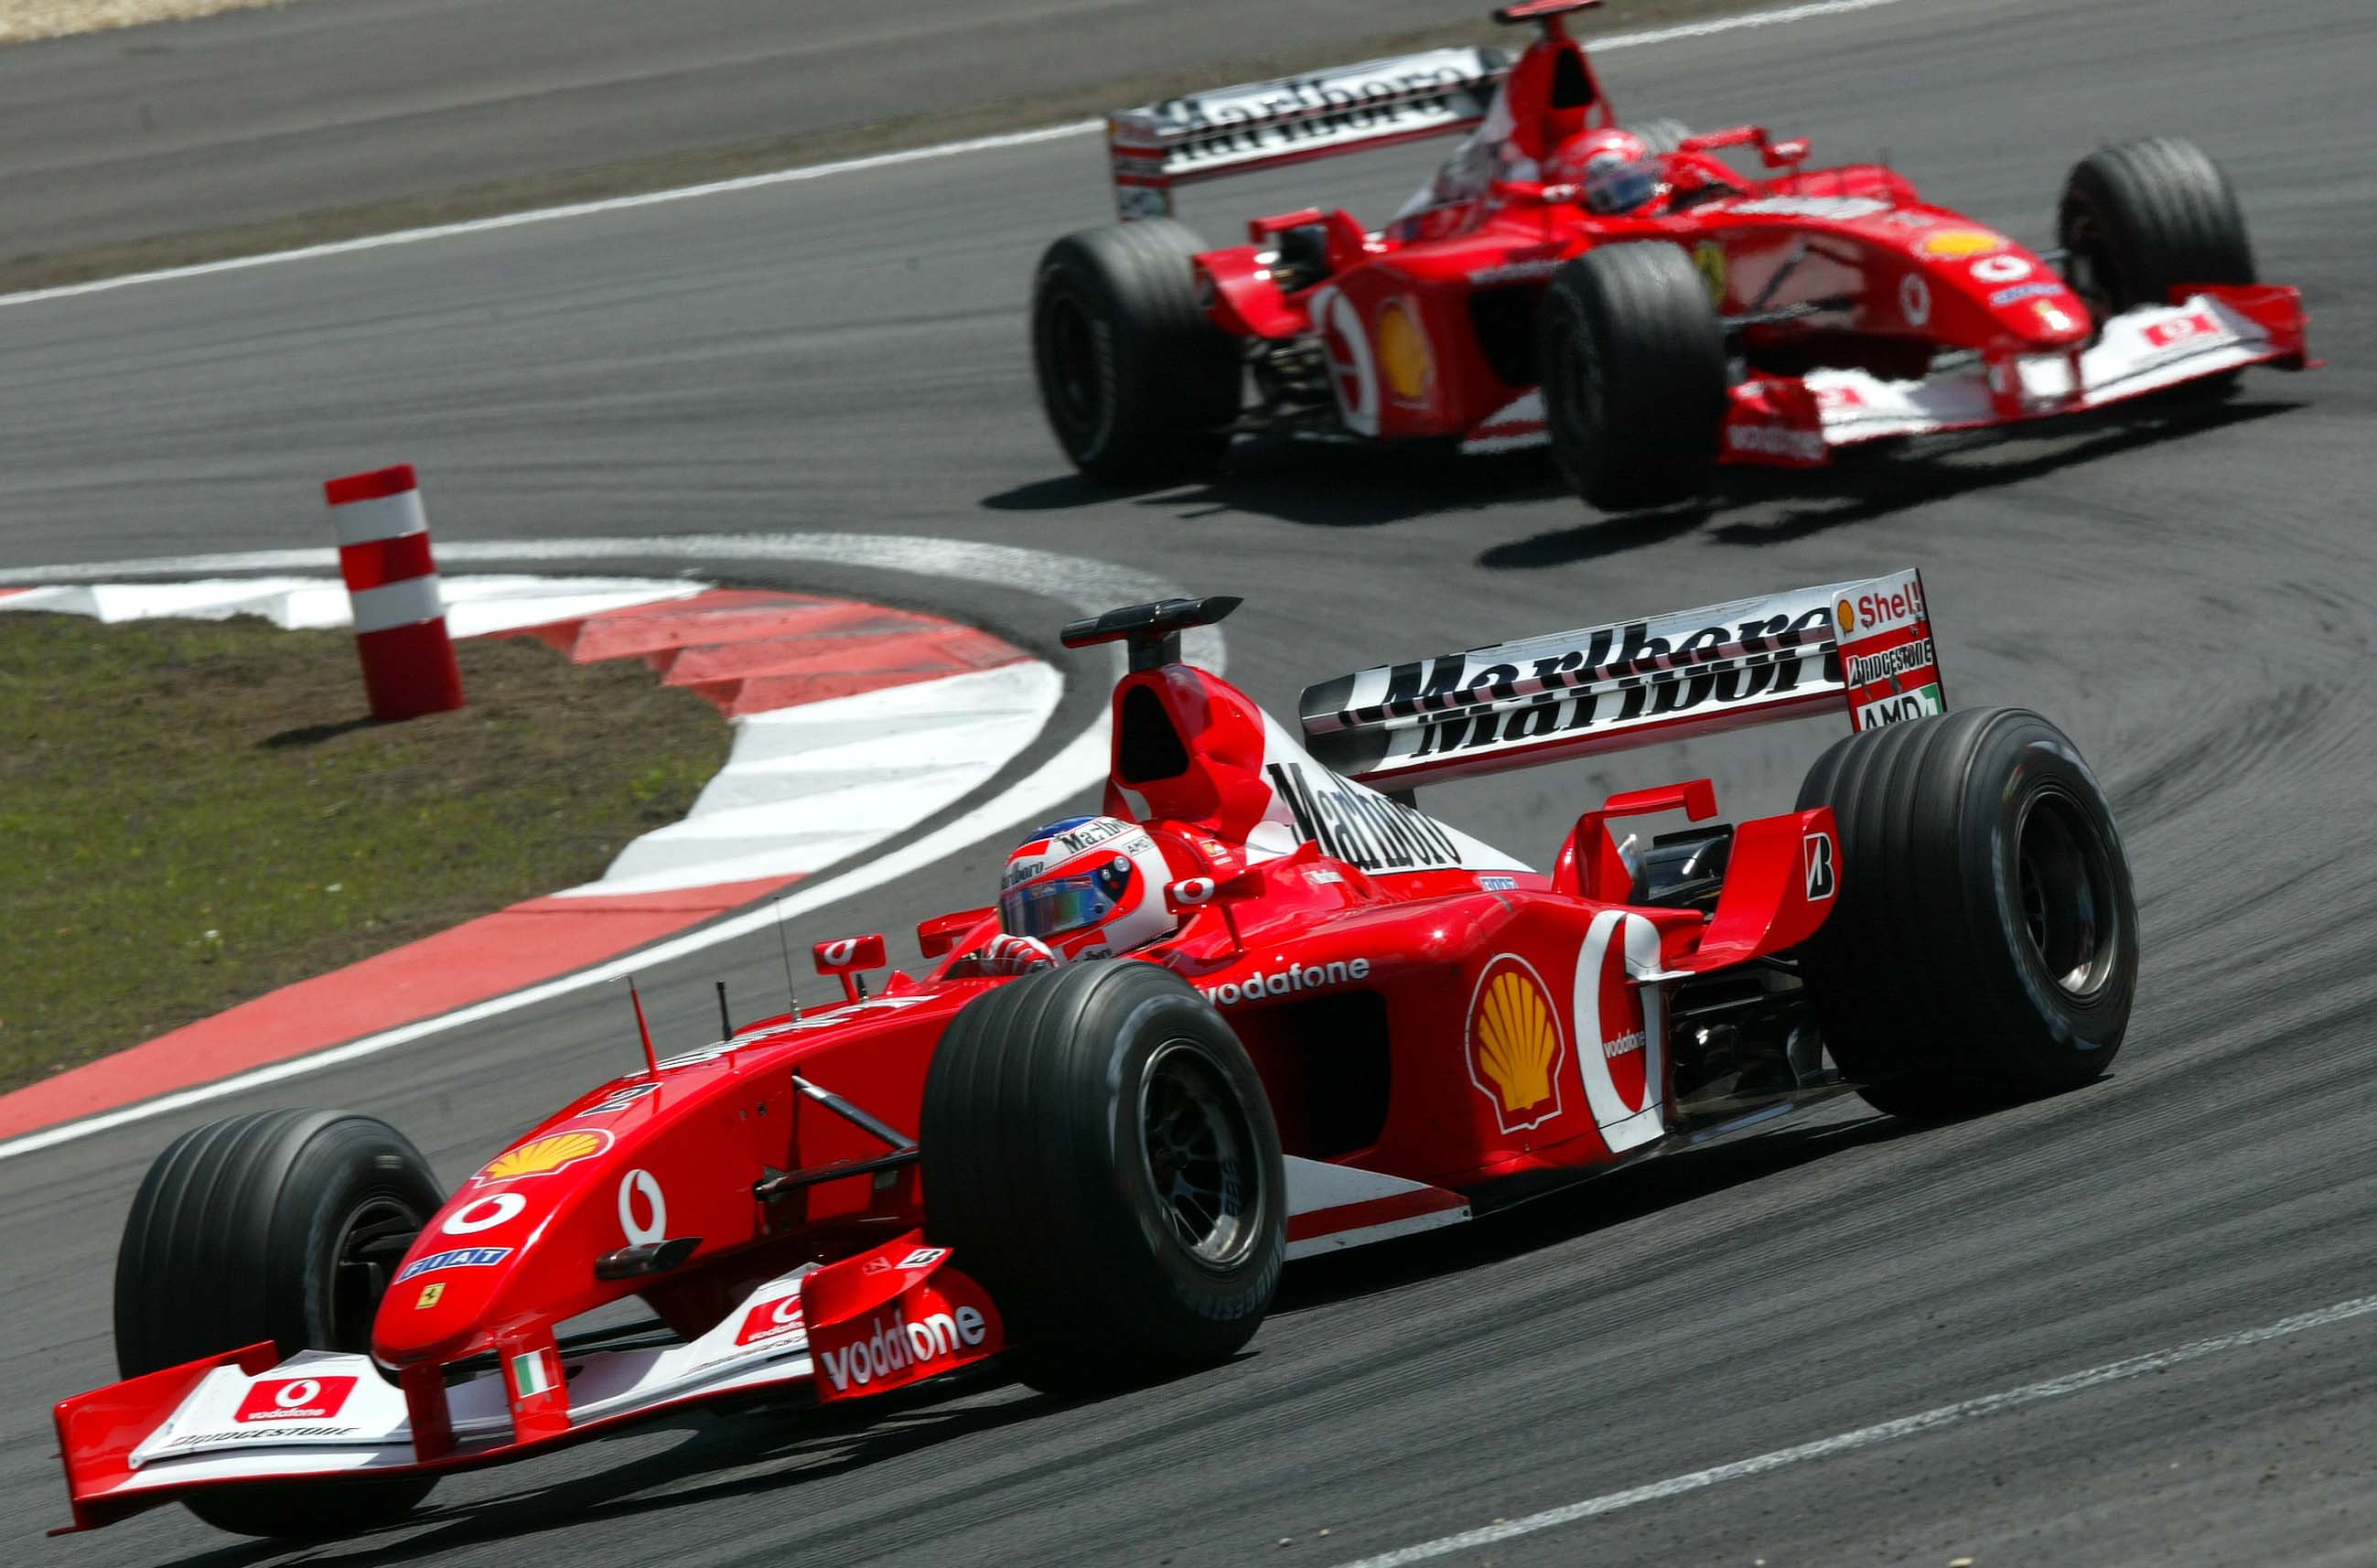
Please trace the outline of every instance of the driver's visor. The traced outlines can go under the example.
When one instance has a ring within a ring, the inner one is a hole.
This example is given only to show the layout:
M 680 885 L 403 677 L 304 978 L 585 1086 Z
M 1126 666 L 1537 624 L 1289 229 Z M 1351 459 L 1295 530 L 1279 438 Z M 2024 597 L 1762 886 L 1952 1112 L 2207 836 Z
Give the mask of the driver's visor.
M 1097 924 L 1115 907 L 1115 901 L 1100 889 L 1092 876 L 1050 879 L 1020 885 L 1001 894 L 999 902 L 1002 927 L 1008 934 L 1044 938 L 1069 932 Z

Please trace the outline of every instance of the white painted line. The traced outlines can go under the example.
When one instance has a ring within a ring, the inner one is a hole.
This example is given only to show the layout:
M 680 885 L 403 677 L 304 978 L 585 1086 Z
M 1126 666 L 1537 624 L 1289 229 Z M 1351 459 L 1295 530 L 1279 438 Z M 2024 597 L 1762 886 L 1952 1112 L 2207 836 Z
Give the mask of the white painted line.
M 0 1143 L 0 1159 L 14 1157 L 354 1060 L 666 963 L 825 907 L 931 866 L 999 831 L 1039 819 L 1107 776 L 1111 716 L 1103 703 L 1093 722 L 1023 780 L 931 832 L 843 875 L 794 889 L 781 900 L 578 973 L 335 1047 Z M 1032 588 L 1084 613 L 1185 594 L 1186 589 L 1107 563 L 1013 546 L 905 536 L 791 533 L 477 543 L 440 547 L 448 560 L 678 559 L 827 563 Z M 335 557 L 329 550 L 257 552 L 0 570 L 0 582 L 66 582 L 101 577 L 321 569 Z M 1218 628 L 1205 627 L 1186 634 L 1183 652 L 1216 674 L 1224 668 L 1224 648 Z M 1113 666 L 1119 672 L 1125 656 L 1117 643 Z
M 0 612 L 44 612 L 89 616 L 109 624 L 152 618 L 221 620 L 241 615 L 258 616 L 285 629 L 331 629 L 353 625 L 353 603 L 342 582 L 334 578 L 215 578 L 191 581 L 124 583 L 92 582 L 38 588 L 0 600 Z M 711 585 L 699 581 L 489 574 L 442 578 L 443 598 L 449 629 L 457 638 L 485 635 L 691 595 Z
M 0 295 L 0 307 L 76 297 L 135 286 L 333 257 L 763 188 L 1094 134 L 1105 129 L 1104 119 L 1088 119 L 665 189 L 411 229 Z M 1878 8 L 1906 0 L 1816 0 L 1807 4 L 1591 40 L 1589 48 L 1602 54 Z
M 2363 1297 L 2249 1329 L 2204 1339 L 1933 1409 L 1792 1447 L 1676 1477 L 1341 1564 L 1338 1568 L 1396 1568 L 1478 1549 L 1648 1502 L 1658 1502 L 1814 1460 L 1881 1444 L 2168 1369 L 2192 1361 L 2377 1312 L 2377 1297 Z

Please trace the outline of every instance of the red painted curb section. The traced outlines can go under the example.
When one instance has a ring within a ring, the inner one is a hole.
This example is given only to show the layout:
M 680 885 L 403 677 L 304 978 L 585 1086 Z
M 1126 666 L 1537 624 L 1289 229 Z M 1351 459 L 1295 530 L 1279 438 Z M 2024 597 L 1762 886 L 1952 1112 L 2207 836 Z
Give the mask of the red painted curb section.
M 587 966 L 758 900 L 799 879 L 766 879 L 670 893 L 531 900 L 316 978 L 295 984 L 0 1098 L 0 1138 L 11 1137 L 173 1091 L 197 1085 L 456 1009 Z
M 511 992 L 605 961 L 758 900 L 800 879 L 778 876 L 662 893 L 533 899 L 316 978 L 301 982 L 0 1097 L 1 1140 L 296 1058 Z M 670 684 L 691 688 L 728 718 L 1019 663 L 1031 656 L 991 635 L 944 618 L 849 601 L 765 590 L 716 590 L 503 634 L 534 636 L 578 663 L 639 655 Z

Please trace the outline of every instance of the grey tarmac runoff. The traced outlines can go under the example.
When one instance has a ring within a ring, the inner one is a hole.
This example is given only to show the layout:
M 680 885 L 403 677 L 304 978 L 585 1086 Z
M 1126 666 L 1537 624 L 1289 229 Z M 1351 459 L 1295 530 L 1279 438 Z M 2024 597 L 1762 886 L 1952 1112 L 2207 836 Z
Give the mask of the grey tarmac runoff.
M 1888 151 L 1929 191 L 2026 237 L 2043 237 L 2063 171 L 2098 140 L 2166 130 L 2201 139 L 2238 179 L 2266 276 L 2304 286 L 2324 372 L 2253 379 L 2222 409 L 1968 446 L 1738 492 L 1705 518 L 1615 523 L 1583 515 L 1535 459 L 1487 460 L 1451 471 L 1257 448 L 1209 485 L 1110 497 L 1068 475 L 1033 408 L 1021 310 L 1038 250 L 1107 210 L 1094 140 L 1062 140 L 731 196 L 0 309 L 0 565 L 321 545 L 309 493 L 320 476 L 403 458 L 432 484 L 441 539 L 830 529 L 1022 544 L 1249 600 L 1228 626 L 1232 676 L 1280 712 L 1304 685 L 1377 662 L 1916 562 L 1923 568 L 1953 700 L 2034 704 L 2068 728 L 2111 788 L 2140 880 L 2146 967 L 2131 1042 L 2109 1081 L 2030 1107 L 1912 1132 L 1843 1105 L 1754 1143 L 1655 1163 L 1499 1220 L 1303 1270 L 1246 1359 L 1224 1371 L 1089 1405 L 1059 1406 L 993 1379 L 853 1419 L 705 1418 L 448 1483 L 406 1527 L 307 1554 L 245 1548 L 171 1513 L 47 1546 L 30 1538 L 64 1517 L 44 1402 L 110 1378 L 108 1270 L 132 1184 L 171 1132 L 218 1113 L 298 1098 L 388 1115 L 453 1179 L 563 1095 L 632 1059 L 622 1004 L 600 987 L 291 1083 L 2 1163 L 0 1524 L 28 1562 L 504 1564 L 1357 1562 L 1643 1488 L 1655 1495 L 1434 1558 L 1455 1562 L 2355 1562 L 2375 1538 L 2377 1321 L 2335 1309 L 2377 1295 L 2377 1088 L 2367 1061 L 2377 910 L 2359 829 L 2371 803 L 2377 315 L 2367 295 L 2377 18 L 2353 0 L 2241 10 L 2203 0 L 1905 2 L 1612 54 L 1603 74 L 1621 109 L 1808 133 L 1822 156 Z M 1735 816 L 1784 806 L 1829 731 L 1813 724 L 1443 788 L 1430 807 L 1465 830 L 1538 858 L 1604 790 L 1713 773 Z M 1186 215 L 1218 238 L 1244 214 L 1328 197 L 1377 216 L 1420 179 L 1423 155 L 1391 155 L 1192 194 Z M 994 886 L 1003 838 L 804 919 L 802 940 L 907 926 Z M 644 977 L 663 1036 L 700 1033 L 713 975 L 755 1002 L 775 996 L 773 938 L 754 933 Z M 1057 612 L 1028 582 L 995 591 L 854 569 L 820 585 L 907 593 L 1048 647 Z M 1738 1464 L 2143 1358 L 2157 1368 L 1746 1472 Z

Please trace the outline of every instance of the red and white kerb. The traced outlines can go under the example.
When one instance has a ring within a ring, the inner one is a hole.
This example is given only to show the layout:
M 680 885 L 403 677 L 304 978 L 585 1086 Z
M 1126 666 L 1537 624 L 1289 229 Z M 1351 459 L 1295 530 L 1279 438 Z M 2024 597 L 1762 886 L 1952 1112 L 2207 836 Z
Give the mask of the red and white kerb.
M 460 708 L 464 701 L 413 467 L 401 464 L 328 481 L 324 488 L 338 537 L 341 573 L 349 592 L 365 687 L 373 717 L 392 722 Z

